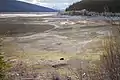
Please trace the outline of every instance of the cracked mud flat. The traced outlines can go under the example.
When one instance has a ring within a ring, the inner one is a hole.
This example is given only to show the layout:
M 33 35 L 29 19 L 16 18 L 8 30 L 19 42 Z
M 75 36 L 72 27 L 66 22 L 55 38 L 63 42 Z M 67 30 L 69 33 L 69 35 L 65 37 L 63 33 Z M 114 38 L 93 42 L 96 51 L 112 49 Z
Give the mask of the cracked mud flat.
M 63 63 L 67 63 L 71 62 L 70 64 L 74 63 L 74 59 L 85 59 L 90 60 L 95 59 L 93 60 L 99 59 L 99 54 L 101 54 L 100 49 L 101 51 L 102 42 L 103 38 L 109 35 L 111 30 L 111 26 L 107 23 L 105 21 L 97 20 L 93 20 L 88 18 L 82 17 L 68 17 L 54 16 L 50 16 L 48 17 L 17 17 L 1 18 L 0 21 L 0 33 L 3 34 L 7 33 L 7 37 L 5 37 L 4 44 L 4 48 L 6 53 L 8 53 L 10 54 L 6 56 L 8 56 L 12 59 L 16 59 L 19 55 L 19 58 L 27 62 L 31 62 L 35 64 L 39 63 L 42 64 L 48 64 L 50 65 Z M 60 61 L 61 56 L 62 57 L 66 59 L 64 61 Z

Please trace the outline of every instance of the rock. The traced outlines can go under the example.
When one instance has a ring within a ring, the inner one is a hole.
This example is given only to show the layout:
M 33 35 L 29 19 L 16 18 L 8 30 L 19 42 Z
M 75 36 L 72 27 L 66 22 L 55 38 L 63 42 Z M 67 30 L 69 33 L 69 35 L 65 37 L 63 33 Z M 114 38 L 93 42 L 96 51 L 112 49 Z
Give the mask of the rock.
M 64 60 L 64 58 L 60 58 L 60 60 Z

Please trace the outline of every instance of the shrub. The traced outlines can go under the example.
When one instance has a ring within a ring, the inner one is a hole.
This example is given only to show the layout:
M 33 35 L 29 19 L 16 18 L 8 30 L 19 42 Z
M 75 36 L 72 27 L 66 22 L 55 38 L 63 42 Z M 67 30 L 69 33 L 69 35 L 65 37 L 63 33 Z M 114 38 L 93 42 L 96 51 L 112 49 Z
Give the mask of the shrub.
M 8 65 L 6 61 L 4 59 L 4 55 L 2 53 L 1 49 L 0 50 L 0 80 L 5 80 L 6 72 Z M 2 40 L 0 40 L 0 48 L 1 48 L 2 44 L 1 46 Z M 0 37 L 0 39 L 1 39 L 1 38 Z
M 120 80 L 120 46 L 119 37 L 118 36 L 116 37 L 112 37 L 108 39 L 104 42 L 104 52 L 102 56 L 101 54 L 101 60 L 100 58 L 101 64 L 101 71 L 102 69 L 101 74 L 100 76 L 102 76 L 102 79 L 113 80 Z

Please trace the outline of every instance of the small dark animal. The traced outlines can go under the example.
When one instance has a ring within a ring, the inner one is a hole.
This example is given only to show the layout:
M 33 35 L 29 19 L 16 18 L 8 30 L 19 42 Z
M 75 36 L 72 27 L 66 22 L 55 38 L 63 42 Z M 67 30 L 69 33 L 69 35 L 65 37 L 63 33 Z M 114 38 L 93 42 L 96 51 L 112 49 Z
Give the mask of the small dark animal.
M 60 58 L 60 60 L 64 60 L 64 58 Z

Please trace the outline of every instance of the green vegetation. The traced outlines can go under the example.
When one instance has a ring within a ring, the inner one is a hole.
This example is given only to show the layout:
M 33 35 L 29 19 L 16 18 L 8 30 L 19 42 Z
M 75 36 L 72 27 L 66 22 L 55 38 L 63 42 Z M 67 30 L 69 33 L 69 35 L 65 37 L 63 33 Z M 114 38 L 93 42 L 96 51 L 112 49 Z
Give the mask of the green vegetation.
M 4 60 L 4 56 L 0 48 L 0 79 L 1 80 L 5 80 L 7 71 L 8 65 L 6 61 Z M 0 40 L 0 46 L 1 48 L 2 44 L 1 46 L 2 40 Z M 2 39 L 1 37 L 0 39 Z
M 4 80 L 5 76 L 6 63 L 5 62 L 3 59 L 4 58 L 0 52 L 0 79 Z

